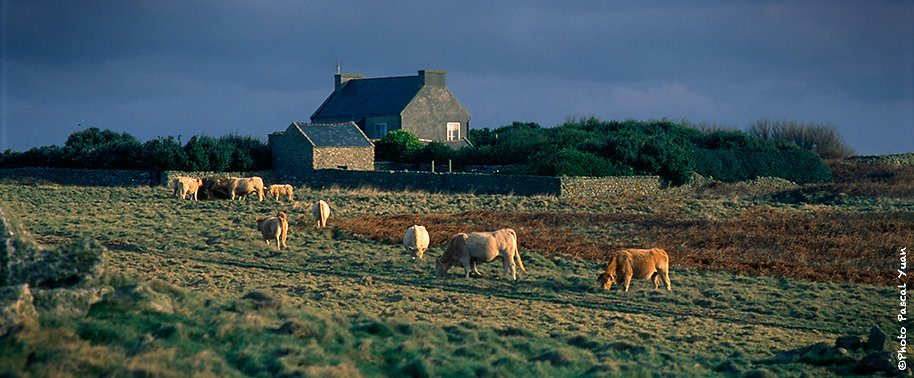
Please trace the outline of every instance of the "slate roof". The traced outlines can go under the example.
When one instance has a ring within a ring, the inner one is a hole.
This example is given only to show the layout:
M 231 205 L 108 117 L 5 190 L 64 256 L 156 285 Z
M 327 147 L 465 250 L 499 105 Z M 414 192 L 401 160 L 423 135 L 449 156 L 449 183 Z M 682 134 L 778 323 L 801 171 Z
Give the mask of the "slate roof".
M 403 77 L 392 77 L 351 80 L 345 83 L 342 89 L 331 94 L 327 99 L 314 113 L 310 118 L 350 118 L 356 116 L 395 115 L 400 113 L 418 93 L 421 88 L 418 76 L 407 76 Z
M 287 133 L 296 129 L 311 141 L 312 145 L 316 147 L 373 147 L 373 144 L 354 122 L 336 123 L 312 123 L 292 122 Z

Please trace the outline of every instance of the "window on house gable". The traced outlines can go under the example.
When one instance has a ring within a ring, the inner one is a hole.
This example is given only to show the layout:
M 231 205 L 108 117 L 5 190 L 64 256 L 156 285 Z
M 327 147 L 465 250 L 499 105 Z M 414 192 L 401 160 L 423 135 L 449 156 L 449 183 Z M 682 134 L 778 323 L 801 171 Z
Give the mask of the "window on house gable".
M 460 135 L 460 122 L 447 122 L 447 140 L 450 141 L 459 140 L 461 136 Z

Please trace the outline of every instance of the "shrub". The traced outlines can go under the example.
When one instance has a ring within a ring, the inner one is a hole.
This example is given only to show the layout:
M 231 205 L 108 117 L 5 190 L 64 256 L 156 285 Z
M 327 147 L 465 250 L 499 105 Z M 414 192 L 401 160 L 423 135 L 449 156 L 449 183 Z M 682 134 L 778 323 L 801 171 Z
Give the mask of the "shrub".
M 808 151 L 816 153 L 823 159 L 840 158 L 845 158 L 854 154 L 854 149 L 848 146 L 837 132 L 836 128 L 831 125 L 822 125 L 811 123 L 803 123 L 792 121 L 776 121 L 772 122 L 766 119 L 760 119 L 748 127 L 749 134 L 764 140 L 788 142 Z
M 544 151 L 531 156 L 530 162 L 520 171 L 527 174 L 557 176 L 561 175 L 568 176 L 609 176 L 631 174 L 631 170 L 626 167 L 620 166 L 606 159 L 591 153 L 583 152 L 573 148 L 566 148 L 556 151 Z
M 414 134 L 406 130 L 401 129 L 390 132 L 375 144 L 376 159 L 380 160 L 404 162 L 409 159 L 415 153 L 425 147 Z

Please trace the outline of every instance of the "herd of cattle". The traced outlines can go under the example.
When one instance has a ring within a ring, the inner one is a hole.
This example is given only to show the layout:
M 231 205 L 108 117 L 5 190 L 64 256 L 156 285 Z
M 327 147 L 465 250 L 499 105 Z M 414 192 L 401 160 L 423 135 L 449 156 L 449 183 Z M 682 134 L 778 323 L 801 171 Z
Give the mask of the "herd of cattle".
M 502 257 L 504 274 L 516 280 L 517 268 L 526 273 L 517 246 L 517 234 L 513 229 L 504 228 L 490 232 L 459 233 L 450 238 L 441 257 L 436 260 L 436 276 L 440 278 L 453 266 L 463 266 L 466 279 L 472 273 L 481 276 L 476 266 L 477 262 L 491 262 L 497 257 Z M 629 249 L 613 252 L 603 272 L 597 276 L 599 284 L 608 291 L 614 283 L 620 283 L 627 293 L 632 279 L 650 279 L 658 289 L 662 280 L 667 290 L 671 290 L 669 275 L 669 256 L 664 250 L 657 248 L 647 249 Z M 184 200 L 189 194 L 196 201 L 201 193 L 204 198 L 241 199 L 255 193 L 261 202 L 265 199 L 263 179 L 255 176 L 250 178 L 212 177 L 205 178 L 175 177 L 174 195 Z M 286 244 L 288 222 L 286 212 L 280 211 L 274 216 L 256 219 L 257 227 L 267 244 L 274 240 L 278 249 L 288 248 Z M 406 230 L 403 240 L 403 246 L 413 259 L 422 258 L 429 245 L 429 235 L 425 226 L 415 225 Z M 318 228 L 326 228 L 331 209 L 326 201 L 321 200 L 314 203 L 311 208 L 313 218 Z M 270 185 L 267 192 L 275 200 L 285 199 L 293 201 L 292 186 L 286 184 Z

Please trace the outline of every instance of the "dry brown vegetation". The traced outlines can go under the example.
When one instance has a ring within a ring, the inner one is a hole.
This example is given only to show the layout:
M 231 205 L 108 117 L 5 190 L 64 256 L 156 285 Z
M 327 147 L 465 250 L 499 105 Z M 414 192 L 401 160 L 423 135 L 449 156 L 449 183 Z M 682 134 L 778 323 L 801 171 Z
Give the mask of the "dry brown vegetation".
M 884 197 L 908 199 L 914 199 L 914 164 L 895 164 L 880 161 L 868 162 L 857 159 L 842 159 L 825 161 L 834 174 L 834 183 L 830 184 L 838 191 L 851 195 L 869 197 Z
M 656 246 L 668 250 L 673 266 L 759 275 L 775 275 L 819 281 L 843 281 L 863 283 L 890 283 L 892 275 L 886 273 L 898 246 L 908 242 L 903 238 L 914 233 L 914 224 L 907 212 L 895 213 L 863 214 L 830 209 L 819 209 L 808 212 L 788 211 L 770 208 L 750 209 L 730 219 L 685 219 L 675 214 L 664 213 L 644 214 L 619 214 L 470 211 L 457 214 L 362 216 L 340 222 L 338 226 L 350 233 L 371 239 L 395 242 L 402 238 L 403 230 L 415 224 L 427 226 L 431 245 L 442 244 L 457 232 L 480 231 L 508 227 L 517 230 L 520 249 L 535 250 L 546 255 L 568 255 L 589 260 L 604 261 L 609 252 L 623 248 Z

